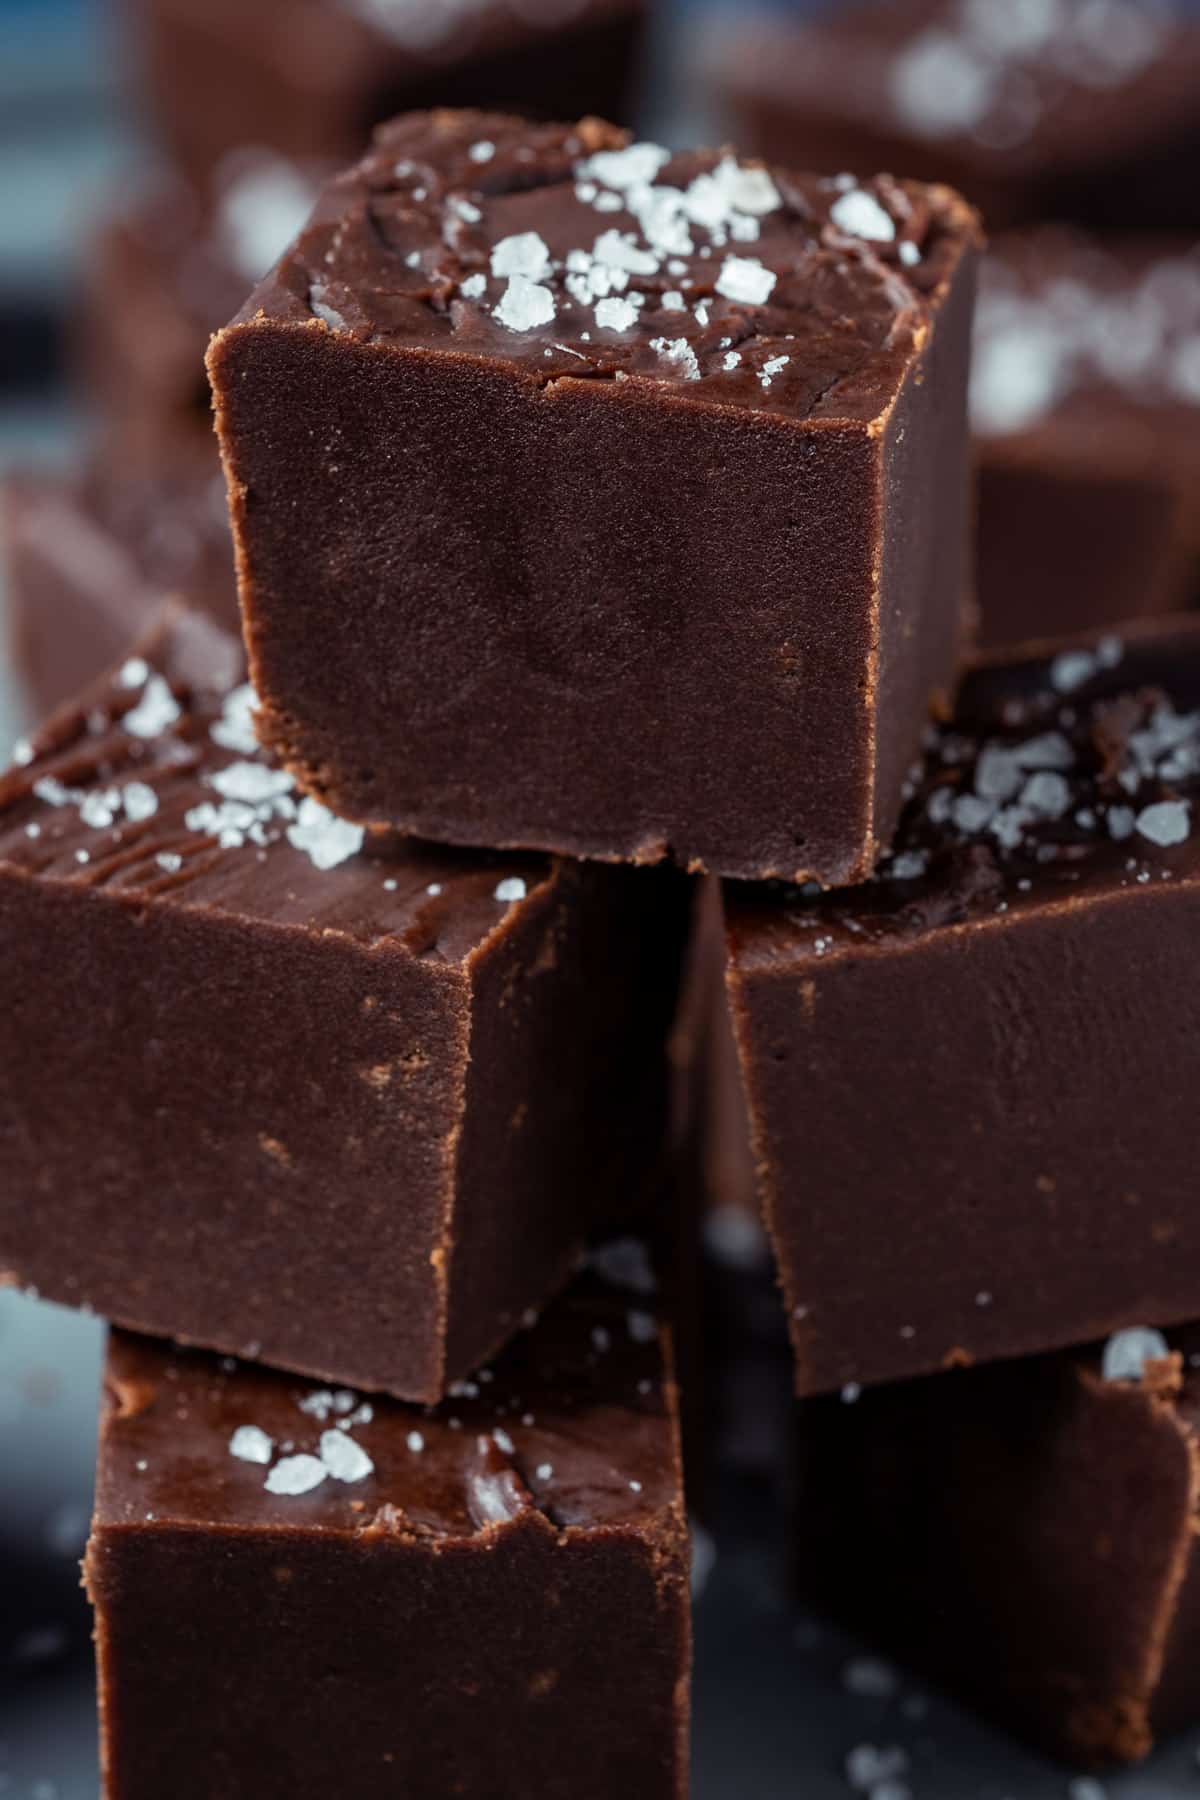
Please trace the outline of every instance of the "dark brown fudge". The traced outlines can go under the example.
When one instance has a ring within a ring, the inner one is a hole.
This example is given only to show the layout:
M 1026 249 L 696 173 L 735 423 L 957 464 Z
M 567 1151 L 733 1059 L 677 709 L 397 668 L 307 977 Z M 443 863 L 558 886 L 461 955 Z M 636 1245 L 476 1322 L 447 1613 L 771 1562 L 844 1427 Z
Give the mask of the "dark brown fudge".
M 240 552 L 243 602 L 265 736 L 304 787 L 346 815 L 456 842 L 544 848 L 595 858 L 678 862 L 730 874 L 849 881 L 866 875 L 895 821 L 903 778 L 934 695 L 951 681 L 968 576 L 965 380 L 976 240 L 975 218 L 950 191 L 879 179 L 857 186 L 771 171 L 722 152 L 668 153 L 597 122 L 541 128 L 495 115 L 441 113 L 402 118 L 380 132 L 370 156 L 325 191 L 310 227 L 209 352 Z
M 440 105 L 504 107 L 545 117 L 568 110 L 627 118 L 630 112 L 648 8 L 637 0 L 436 0 L 264 0 L 249 9 L 238 0 L 129 0 L 147 97 L 159 135 L 194 181 L 205 183 L 227 153 L 254 144 L 297 158 L 319 157 L 342 165 L 360 154 L 372 128 L 402 109 Z
M 985 259 L 975 331 L 971 407 L 980 476 L 978 590 L 984 644 L 1014 642 L 1163 614 L 1194 599 L 1200 588 L 1200 248 L 1190 239 L 1101 241 L 1065 230 L 1045 228 L 999 240 Z
M 176 594 L 232 631 L 238 627 L 237 596 L 224 483 L 209 442 L 149 464 L 99 455 L 77 476 L 12 476 L 0 491 L 0 505 L 7 570 L 6 596 L 14 661 L 37 717 L 42 716 L 100 675 L 147 625 L 166 594 Z
M 107 1800 L 203 1800 L 234 1793 L 262 1800 L 445 1800 L 612 1800 L 684 1800 L 689 1660 L 688 1548 L 670 1356 L 650 1312 L 603 1293 L 564 1300 L 435 1412 L 304 1386 L 289 1377 L 115 1333 L 109 1346 L 95 1517 L 85 1570 L 96 1614 Z
M 750 1102 L 765 1211 L 788 1307 L 799 1392 L 807 1393 L 1088 1341 L 1141 1315 L 1158 1324 L 1194 1317 L 1200 1304 L 1200 1242 L 1192 1097 L 1200 1071 L 1194 1022 L 1200 991 L 1195 945 L 1200 913 L 1200 631 L 1185 626 L 979 668 L 965 684 L 953 722 L 933 731 L 890 857 L 870 885 L 835 893 L 727 889 L 728 986 Z
M 1200 1640 L 1200 1330 L 1192 1326 L 1163 1338 L 1144 1329 L 1124 1329 L 1103 1346 L 873 1388 L 851 1406 L 829 1399 L 805 1405 L 800 1418 L 801 1483 L 795 1543 L 800 1573 L 808 1594 L 1037 1742 L 1077 1764 L 1128 1761 L 1143 1757 L 1159 1735 L 1200 1721 L 1196 1671 Z
M 950 181 L 980 207 L 990 227 L 1054 218 L 1116 229 L 1200 228 L 1200 201 L 1194 177 L 1200 146 L 1200 25 L 1189 7 L 1166 0 L 1037 0 L 1020 5 L 994 0 L 860 0 L 831 6 L 800 22 L 784 9 L 761 11 L 718 36 L 704 61 L 740 142 L 760 154 L 824 171 L 887 167 L 914 177 Z
M 53 1299 L 91 1307 L 119 1323 L 419 1400 L 434 1400 L 503 1341 L 564 1282 L 590 1230 L 635 1214 L 658 1175 L 666 1105 L 666 1043 L 683 909 L 676 882 L 643 872 L 587 869 L 542 858 L 473 856 L 361 832 L 305 798 L 253 743 L 250 688 L 236 687 L 241 647 L 193 615 L 171 612 L 112 678 L 54 716 L 0 782 L 0 1271 Z
M 201 437 L 213 461 L 211 401 L 203 360 L 210 334 L 224 323 L 304 224 L 320 184 L 317 169 L 259 150 L 229 156 L 202 194 L 180 179 L 161 174 L 99 227 L 85 260 L 78 313 L 76 360 L 84 391 L 108 433 L 117 432 L 122 449 L 146 456 L 177 449 L 179 436 Z

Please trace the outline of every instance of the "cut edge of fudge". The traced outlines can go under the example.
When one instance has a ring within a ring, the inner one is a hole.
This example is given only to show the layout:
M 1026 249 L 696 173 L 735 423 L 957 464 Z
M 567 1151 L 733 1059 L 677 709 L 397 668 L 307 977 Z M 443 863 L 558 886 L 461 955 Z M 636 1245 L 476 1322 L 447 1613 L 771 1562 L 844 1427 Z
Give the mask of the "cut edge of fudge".
M 652 1203 L 664 1148 L 666 1062 L 678 909 L 674 888 L 537 856 L 484 856 L 369 834 L 292 795 L 292 783 L 256 746 L 240 644 L 178 603 L 169 603 L 122 664 L 16 747 L 14 766 L 0 780 L 0 900 L 23 949 L 8 970 L 30 1058 L 68 1044 L 64 968 L 76 968 L 79 995 L 97 992 L 109 1056 L 121 1055 L 113 1019 L 133 1030 L 131 1091 L 114 1114 L 70 1066 L 41 1083 L 23 1134 L 0 1142 L 15 1181 L 28 1179 L 28 1151 L 64 1095 L 92 1119 L 95 1193 L 58 1150 L 37 1165 L 44 1216 L 72 1214 L 76 1262 L 31 1236 L 31 1218 L 13 1209 L 0 1235 L 0 1261 L 13 1277 L 64 1303 L 86 1304 L 132 1328 L 155 1330 L 429 1400 L 518 1329 L 522 1316 L 562 1286 L 595 1230 L 629 1219 Z M 126 1159 L 132 1142 L 144 1147 L 141 1259 L 161 1236 L 158 1275 L 146 1283 L 119 1235 L 85 1230 L 85 1216 L 128 1196 Z M 264 1043 L 285 1015 L 311 1054 L 312 1107 L 283 1107 L 286 1076 L 242 1044 L 248 993 Z M 172 1133 L 146 1132 L 129 1111 L 141 1103 L 170 1118 L 202 1061 L 212 1065 L 186 1121 L 197 1134 L 184 1169 Z M 285 1209 L 312 1207 L 332 1168 L 340 1191 L 323 1202 L 329 1249 L 302 1232 L 286 1257 Z M 115 958 L 154 958 L 126 999 L 101 966 L 105 943 Z M 577 1143 L 619 1108 L 623 1130 L 606 1134 L 585 1168 Z M 328 1030 L 347 1031 L 357 1054 L 335 1068 L 323 1046 Z M 184 1000 L 212 1002 L 211 1041 L 198 1040 Z M 183 984 L 178 1029 L 166 1013 L 168 964 Z M 580 1031 L 578 990 L 590 980 L 589 1030 Z M 174 1227 L 162 1191 L 188 1202 Z M 198 1203 L 220 1174 L 222 1205 Z M 370 1286 L 375 1256 L 392 1273 Z M 481 1089 L 481 1058 L 492 1058 L 492 1079 Z M 287 992 L 271 1001 L 271 971 Z M 238 1104 L 221 1106 L 231 1078 Z

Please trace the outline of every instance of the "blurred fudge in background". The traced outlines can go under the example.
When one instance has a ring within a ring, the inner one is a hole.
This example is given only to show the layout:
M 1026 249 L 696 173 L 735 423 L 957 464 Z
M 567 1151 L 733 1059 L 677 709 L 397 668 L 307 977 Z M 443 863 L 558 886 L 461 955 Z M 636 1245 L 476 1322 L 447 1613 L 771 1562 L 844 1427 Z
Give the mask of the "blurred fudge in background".
M 346 162 L 362 153 L 372 127 L 402 110 L 436 105 L 507 107 L 537 116 L 562 117 L 591 113 L 628 118 L 647 9 L 641 0 L 269 0 L 248 8 L 239 0 L 128 0 L 148 106 L 162 140 L 191 178 L 203 184 L 229 148 L 261 144 L 292 156 Z
M 1194 601 L 1200 583 L 1200 242 L 1188 239 L 1125 238 L 1102 241 L 1065 227 L 1001 236 L 985 259 L 976 319 L 971 409 L 980 479 L 978 589 L 982 641 L 990 646 L 1165 613 Z
M 121 445 L 144 457 L 176 450 L 179 438 L 200 436 L 216 468 L 209 387 L 203 361 L 209 337 L 241 303 L 305 222 L 325 169 L 260 150 L 239 150 L 225 156 L 203 192 L 163 168 L 154 173 L 135 196 L 100 224 L 86 258 L 75 332 L 75 362 L 83 396 L 104 431 L 119 433 Z
M 1200 228 L 1200 191 L 1194 177 L 1200 145 L 1200 22 L 1190 10 L 1158 0 L 850 0 L 799 20 L 787 10 L 756 12 L 718 31 L 704 56 L 706 70 L 742 147 L 796 166 L 827 172 L 889 168 L 895 175 L 950 181 L 979 207 L 992 228 L 1049 217 L 1118 228 Z
M 11 655 L 35 716 L 44 716 L 118 659 L 148 623 L 164 594 L 174 594 L 232 630 L 237 630 L 237 596 L 224 484 L 214 446 L 206 436 L 155 467 L 96 455 L 80 473 L 64 477 L 50 474 L 11 475 L 0 490 L 0 521 L 5 547 Z
M 1138 1760 L 1162 1733 L 1197 1723 L 1200 1707 L 1195 1671 L 1200 1642 L 1200 1374 L 1200 1326 L 1161 1333 L 1143 1328 L 1124 1328 L 1103 1345 L 871 1389 L 850 1405 L 837 1398 L 803 1405 L 799 1415 L 800 1489 L 795 1544 L 803 1591 L 1050 1751 L 1084 1764 Z

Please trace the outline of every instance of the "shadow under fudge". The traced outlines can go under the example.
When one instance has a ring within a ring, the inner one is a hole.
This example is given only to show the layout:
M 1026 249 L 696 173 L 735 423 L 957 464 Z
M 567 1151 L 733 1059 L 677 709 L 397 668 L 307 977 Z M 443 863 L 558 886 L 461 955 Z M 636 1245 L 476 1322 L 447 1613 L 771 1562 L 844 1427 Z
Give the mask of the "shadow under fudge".
M 646 1304 L 595 1284 L 576 1288 L 437 1410 L 311 1387 L 276 1373 L 114 1332 L 109 1345 L 98 1464 L 97 1506 L 85 1570 L 97 1617 L 103 1755 L 109 1800 L 210 1800 L 214 1793 L 438 1800 L 450 1793 L 487 1800 L 602 1800 L 623 1791 L 645 1800 L 683 1800 L 687 1787 L 689 1556 L 671 1352 Z
M 1197 967 L 1200 880 L 1194 807 L 1200 785 L 1200 630 L 1185 624 L 1097 640 L 1039 660 L 989 661 L 967 677 L 954 719 L 933 731 L 890 856 L 871 884 L 828 894 L 726 887 L 727 983 L 750 1107 L 763 1204 L 788 1308 L 798 1392 L 808 1393 L 1086 1341 L 1140 1318 L 1159 1325 L 1193 1317 L 1200 1302 L 1200 1223 L 1194 1203 Z
M 526 858 L 467 855 L 385 836 L 370 838 L 300 797 L 255 743 L 239 645 L 196 616 L 169 607 L 133 657 L 38 732 L 0 782 L 0 921 L 6 946 L 0 992 L 0 1269 L 43 1294 L 132 1326 L 417 1399 L 437 1399 L 563 1284 L 591 1231 L 639 1212 L 655 1192 L 666 1129 L 666 1044 L 684 928 L 683 880 Z
M 1200 229 L 1200 202 L 1193 173 L 1200 150 L 1200 27 L 1190 7 L 1121 0 L 1103 8 L 1078 0 L 1031 8 L 983 0 L 858 0 L 824 9 L 824 15 L 800 21 L 766 8 L 715 33 L 701 61 L 737 139 L 753 152 L 830 173 L 844 169 L 887 168 L 956 185 L 995 228 L 1055 219 L 1117 230 Z
M 1191 1325 L 1160 1338 L 1141 1330 L 1122 1330 L 1107 1345 L 876 1387 L 849 1406 L 833 1398 L 800 1407 L 797 1432 L 803 1474 L 795 1523 L 796 1556 L 805 1594 L 1065 1760 L 1090 1764 L 1141 1759 L 1161 1735 L 1200 1720 L 1195 1672 L 1200 1643 L 1200 1380 L 1197 1370 L 1200 1330 Z
M 965 393 L 977 222 L 951 191 L 878 178 L 858 188 L 744 164 L 716 151 L 673 155 L 597 122 L 540 128 L 493 114 L 438 113 L 406 117 L 381 130 L 367 159 L 326 188 L 309 227 L 209 352 L 237 540 L 248 645 L 267 738 L 300 782 L 345 815 L 455 842 L 521 845 L 604 859 L 661 860 L 755 877 L 854 879 L 866 873 L 894 824 L 903 776 L 932 703 L 953 681 L 969 565 Z

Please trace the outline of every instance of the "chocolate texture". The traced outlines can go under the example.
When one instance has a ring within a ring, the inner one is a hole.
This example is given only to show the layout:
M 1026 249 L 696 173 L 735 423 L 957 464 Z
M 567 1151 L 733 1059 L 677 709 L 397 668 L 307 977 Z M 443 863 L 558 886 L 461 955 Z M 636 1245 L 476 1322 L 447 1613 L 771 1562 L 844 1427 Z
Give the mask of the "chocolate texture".
M 210 1800 L 216 1792 L 298 1800 L 334 1793 L 392 1800 L 517 1800 L 533 1791 L 557 1800 L 684 1799 L 687 1775 L 688 1553 L 673 1374 L 652 1313 L 605 1290 L 582 1290 L 559 1302 L 497 1361 L 431 1412 L 303 1384 L 285 1376 L 114 1332 L 107 1359 L 94 1526 L 85 1570 L 97 1617 L 104 1767 L 108 1800 Z
M 1042 659 L 986 663 L 966 680 L 953 721 L 933 731 L 890 856 L 861 889 L 826 893 L 727 887 L 727 983 L 749 1101 L 764 1210 L 782 1278 L 801 1394 L 1087 1341 L 1140 1316 L 1160 1325 L 1194 1316 L 1200 1293 L 1200 1236 L 1195 1209 L 1190 1095 L 1194 1085 L 1195 933 L 1200 912 L 1200 843 L 1194 817 L 1200 779 L 1200 632 L 1185 625 L 1081 643 Z
M 799 1434 L 802 1472 L 796 1527 L 797 1566 L 807 1594 L 1033 1741 L 1078 1766 L 1140 1760 L 1162 1733 L 1195 1725 L 1200 1714 L 1194 1662 L 1200 1638 L 1200 1383 L 1195 1372 L 1200 1335 L 1193 1325 L 1163 1337 L 1140 1329 L 1123 1330 L 1104 1346 L 874 1388 L 851 1405 L 825 1399 L 800 1408 Z
M 1045 228 L 1000 239 L 985 258 L 975 323 L 971 410 L 980 480 L 977 585 L 984 645 L 1058 635 L 1138 617 L 1156 617 L 1193 602 L 1200 591 L 1200 250 L 1193 240 L 1099 240 L 1074 231 Z
M 43 716 L 99 676 L 149 624 L 165 595 L 174 594 L 232 631 L 238 626 L 237 593 L 224 484 L 210 441 L 185 447 L 149 466 L 146 461 L 95 455 L 81 473 L 71 476 L 11 476 L 0 490 L 12 656 L 36 716 Z
M 565 105 L 578 112 L 627 118 L 633 104 L 647 11 L 641 0 L 585 0 L 566 9 L 556 0 L 394 0 L 263 0 L 250 10 L 235 0 L 131 0 L 143 83 L 159 137 L 191 179 L 204 188 L 228 152 L 261 145 L 300 160 L 312 157 L 343 165 L 359 155 L 373 127 L 402 109 L 436 106 L 497 106 L 550 117 Z
M 589 857 L 679 863 L 747 877 L 861 879 L 894 825 L 903 777 L 934 697 L 951 682 L 968 577 L 964 386 L 977 226 L 950 191 L 880 178 L 860 186 L 769 171 L 723 152 L 668 153 L 597 122 L 540 128 L 497 115 L 442 113 L 404 117 L 380 132 L 366 161 L 327 187 L 308 229 L 209 352 L 237 538 L 248 642 L 268 740 L 303 786 L 347 816 L 459 842 L 546 848 Z
M 5 944 L 0 1102 L 0 1270 L 51 1298 L 92 1308 L 116 1322 L 416 1399 L 435 1399 L 504 1340 L 565 1281 L 589 1232 L 639 1211 L 659 1175 L 666 1116 L 666 1047 L 684 909 L 676 881 L 530 858 L 469 856 L 361 831 L 306 800 L 255 745 L 239 645 L 195 616 L 172 610 L 112 677 L 55 715 L 0 781 L 0 918 Z
M 1100 7 L 1082 0 L 1020 6 L 981 0 L 856 0 L 796 21 L 786 10 L 761 10 L 718 35 L 705 61 L 731 127 L 748 150 L 830 173 L 843 169 L 886 168 L 952 183 L 980 208 L 990 228 L 1053 219 L 1115 230 L 1200 228 L 1200 206 L 1192 173 L 1200 146 L 1200 28 L 1190 7 L 1165 0 L 1114 0 Z

